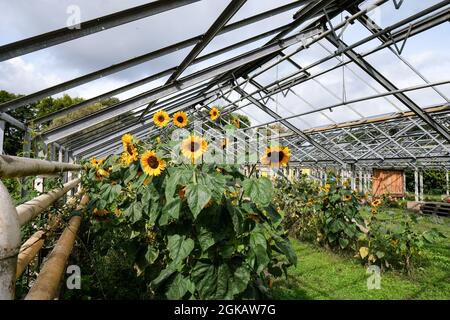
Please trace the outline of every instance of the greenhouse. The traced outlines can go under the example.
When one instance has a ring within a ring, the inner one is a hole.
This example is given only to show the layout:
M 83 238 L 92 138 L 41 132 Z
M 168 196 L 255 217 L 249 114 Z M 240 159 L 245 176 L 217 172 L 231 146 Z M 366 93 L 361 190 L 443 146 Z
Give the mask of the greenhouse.
M 245 0 L 15 1 L 0 0 L 0 121 L 0 300 L 9 300 L 373 300 L 450 300 L 450 43 L 450 1 L 358 0 Z

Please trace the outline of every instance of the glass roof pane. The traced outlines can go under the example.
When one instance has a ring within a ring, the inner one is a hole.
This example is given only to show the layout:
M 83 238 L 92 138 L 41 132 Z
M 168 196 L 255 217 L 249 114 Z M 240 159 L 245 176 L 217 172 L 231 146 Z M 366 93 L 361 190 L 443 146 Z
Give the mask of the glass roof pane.
M 270 0 L 266 1 L 256 0 L 247 0 L 245 4 L 241 8 L 229 22 L 228 24 L 236 22 L 257 14 L 271 10 L 285 5 L 291 3 L 297 2 L 298 1 L 286 0 Z M 293 14 L 301 7 L 300 3 L 297 8 L 291 9 L 291 20 Z
M 2 62 L 0 66 L 7 65 L 9 72 L 12 69 L 14 75 L 26 76 L 30 71 L 37 75 L 42 74 L 40 81 L 35 81 L 34 86 L 25 88 L 20 82 L 16 81 L 3 89 L 18 93 L 27 94 L 35 91 L 118 63 L 204 33 L 218 16 L 228 3 L 229 0 L 201 1 L 110 29 L 52 47 Z M 38 4 L 34 5 L 26 4 L 30 7 L 19 15 L 30 22 L 28 27 L 33 28 L 43 21 L 53 21 L 54 12 L 52 4 L 59 2 L 53 0 L 46 2 L 46 5 Z M 147 71 L 162 65 L 160 59 L 158 62 L 152 61 L 148 64 L 139 65 L 134 70 L 137 74 L 141 72 L 148 75 Z M 45 9 L 39 19 L 35 18 L 35 12 L 29 8 L 40 7 Z M 9 34 L 16 24 L 10 23 L 3 28 L 1 34 Z M 172 23 L 181 17 L 193 17 L 184 23 Z M 78 2 L 85 5 L 90 2 L 86 0 Z M 202 15 L 202 19 L 194 19 L 197 15 Z M 29 34 L 21 34 L 20 38 L 25 38 Z M 94 16 L 98 16 L 102 14 L 97 10 Z M 164 58 L 172 59 L 176 54 Z M 170 66 L 175 66 L 179 63 L 177 59 L 175 64 Z M 28 72 L 23 71 L 28 67 Z
M 378 25 L 382 27 L 386 27 L 397 22 L 406 18 L 431 6 L 441 1 L 438 0 L 429 0 L 425 1 L 403 1 L 399 9 L 395 10 L 394 1 L 388 1 L 378 8 L 371 13 L 370 18 L 375 21 Z M 362 4 L 365 6 L 374 2 L 369 0 L 368 3 Z

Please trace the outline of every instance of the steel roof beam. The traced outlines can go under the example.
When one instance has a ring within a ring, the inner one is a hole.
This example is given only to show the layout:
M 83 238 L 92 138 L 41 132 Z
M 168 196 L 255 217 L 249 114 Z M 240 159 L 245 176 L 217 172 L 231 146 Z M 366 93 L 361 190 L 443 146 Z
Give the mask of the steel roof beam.
M 169 75 L 175 71 L 177 67 L 172 67 L 134 82 L 105 93 L 82 102 L 54 112 L 33 120 L 31 121 L 36 124 L 40 124 L 51 120 L 55 118 L 92 104 L 99 101 L 127 91 L 163 77 Z M 220 55 L 239 48 L 262 39 L 279 32 L 287 27 L 285 25 L 271 30 L 220 49 L 201 56 L 194 60 L 191 65 L 194 65 Z
M 0 112 L 4 112 L 13 110 L 30 103 L 35 102 L 45 97 L 53 95 L 89 82 L 127 69 L 140 64 L 189 47 L 196 44 L 203 39 L 203 35 L 199 35 L 182 41 L 130 59 L 90 73 L 59 84 L 19 98 L 0 104 Z M 291 3 L 256 15 L 233 23 L 226 26 L 218 33 L 218 35 L 227 33 L 245 26 L 281 13 L 299 6 L 303 1 Z M 171 68 L 169 74 L 177 70 L 175 68 Z M 150 81 L 145 81 L 145 83 Z
M 99 32 L 154 15 L 199 1 L 200 0 L 166 0 L 164 1 L 156 1 L 93 19 L 85 22 L 81 22 L 79 28 L 72 28 L 66 27 L 15 42 L 0 46 L 0 61 L 6 60 L 29 53 L 83 37 L 95 33 Z
M 266 106 L 258 100 L 252 97 L 248 97 L 249 101 L 273 118 L 278 120 L 283 125 L 311 144 L 325 154 L 335 161 L 339 163 L 345 167 L 347 165 L 343 161 L 330 152 L 322 146 L 291 123 L 285 120 L 280 120 L 282 117 L 272 110 Z M 244 95 L 248 94 L 239 87 L 235 89 L 239 94 Z
M 100 123 L 113 117 L 123 114 L 150 102 L 164 97 L 181 90 L 197 84 L 233 69 L 265 56 L 284 49 L 305 39 L 315 35 L 319 32 L 315 30 L 308 33 L 299 33 L 266 47 L 261 48 L 217 64 L 205 69 L 185 77 L 176 82 L 166 86 L 162 86 L 145 92 L 132 98 L 121 102 L 109 108 L 98 111 L 90 115 L 71 122 L 59 128 L 46 133 L 45 136 L 46 143 L 50 143 L 71 135 L 73 133 Z
M 179 65 L 166 82 L 166 85 L 173 82 L 177 80 L 182 73 L 186 70 L 197 57 L 208 45 L 223 28 L 228 21 L 233 17 L 246 2 L 248 0 L 232 0 L 222 13 L 219 16 L 194 47 Z M 140 120 L 146 115 L 147 111 L 153 107 L 157 102 L 156 100 L 150 103 L 144 110 L 141 115 L 139 119 Z
M 393 94 L 395 97 L 416 114 L 431 127 L 441 135 L 448 141 L 450 142 L 450 132 L 444 127 L 438 123 L 428 114 L 424 111 L 413 101 L 405 94 L 402 92 L 398 92 Z M 388 91 L 398 91 L 399 89 L 363 58 L 353 50 L 345 50 L 344 54 Z M 328 35 L 327 40 L 338 49 L 348 47 L 346 43 L 339 39 L 337 39 L 332 35 Z

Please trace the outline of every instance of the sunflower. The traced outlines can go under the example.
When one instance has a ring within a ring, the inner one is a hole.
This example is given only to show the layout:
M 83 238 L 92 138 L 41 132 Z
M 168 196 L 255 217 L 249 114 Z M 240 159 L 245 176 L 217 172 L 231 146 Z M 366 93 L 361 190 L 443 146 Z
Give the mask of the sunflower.
M 109 172 L 103 169 L 98 169 L 96 173 L 95 172 L 95 177 L 96 175 L 97 179 L 101 179 L 101 178 L 109 176 Z
M 265 165 L 270 165 L 268 166 L 273 167 L 286 166 L 289 161 L 290 157 L 290 151 L 288 147 L 276 146 L 272 146 L 267 148 L 266 149 L 265 154 L 261 159 L 261 163 Z
M 100 209 L 94 208 L 93 213 L 94 216 L 96 216 L 100 217 L 108 215 L 109 212 L 108 211 L 104 209 Z
M 208 147 L 208 144 L 206 140 L 201 137 L 195 136 L 196 135 L 191 135 L 182 141 L 181 145 L 181 149 L 182 153 L 185 157 L 189 159 L 193 162 L 198 158 L 202 156 L 206 151 Z
M 326 185 L 322 188 L 320 189 L 326 193 L 329 193 L 330 191 L 331 185 L 329 184 L 324 184 Z
M 123 144 L 132 144 L 133 140 L 133 136 L 130 134 L 124 134 L 121 139 Z
M 138 152 L 136 147 L 134 146 L 133 141 L 133 136 L 129 134 L 125 134 L 122 138 L 123 148 L 123 152 L 121 156 L 121 160 L 124 165 L 128 166 L 133 162 L 138 160 Z
M 161 110 L 154 114 L 153 119 L 154 123 L 159 127 L 163 127 L 167 125 L 169 123 L 170 119 L 169 115 L 165 111 Z
M 224 138 L 221 143 L 221 146 L 222 150 L 226 149 L 229 143 L 229 139 L 228 138 Z
M 161 143 L 161 137 L 159 136 L 158 135 L 155 139 L 156 143 L 159 144 Z
M 213 122 L 214 121 L 218 118 L 219 118 L 220 114 L 220 112 L 218 108 L 216 107 L 214 107 L 210 110 L 209 115 L 210 113 L 210 118 Z
M 188 124 L 188 120 L 187 115 L 185 112 L 181 111 L 177 112 L 173 115 L 173 121 L 176 126 L 180 128 L 182 128 L 186 126 Z
M 97 161 L 96 157 L 93 157 L 90 161 L 91 165 L 96 166 L 98 165 L 98 159 Z
M 346 201 L 346 202 L 351 200 L 352 198 L 352 196 L 348 194 L 346 195 L 344 195 L 343 200 Z
M 240 119 L 238 118 L 233 118 L 231 121 L 231 122 L 236 128 L 240 128 Z
M 372 201 L 372 205 L 373 207 L 377 207 L 380 206 L 382 201 L 379 199 Z
M 151 150 L 152 151 L 147 151 L 142 155 L 141 160 L 141 164 L 143 171 L 149 175 L 153 176 L 157 176 L 161 174 L 161 172 L 165 170 L 166 165 L 165 161 L 161 159 L 157 156 L 155 151 Z
M 377 209 L 376 208 L 372 208 L 371 210 L 371 214 L 373 215 L 377 214 Z
M 91 165 L 96 166 L 96 167 L 102 165 L 105 160 L 106 159 L 98 159 L 97 161 L 96 157 L 93 157 L 90 161 Z

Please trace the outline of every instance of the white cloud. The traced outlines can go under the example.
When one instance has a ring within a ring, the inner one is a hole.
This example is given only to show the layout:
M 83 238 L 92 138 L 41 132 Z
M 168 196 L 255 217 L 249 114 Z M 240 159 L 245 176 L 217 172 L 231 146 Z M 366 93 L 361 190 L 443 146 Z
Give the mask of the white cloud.
M 28 94 L 47 87 L 60 83 L 63 80 L 49 70 L 42 70 L 31 63 L 27 63 L 22 57 L 16 57 L 0 64 L 0 88 L 15 93 Z

